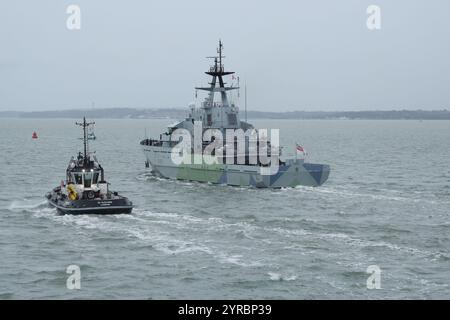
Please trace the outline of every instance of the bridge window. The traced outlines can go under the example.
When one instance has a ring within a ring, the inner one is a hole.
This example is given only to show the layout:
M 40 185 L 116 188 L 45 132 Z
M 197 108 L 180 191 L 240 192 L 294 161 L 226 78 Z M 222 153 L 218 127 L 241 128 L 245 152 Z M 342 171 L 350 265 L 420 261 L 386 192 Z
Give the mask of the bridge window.
M 94 174 L 90 172 L 86 172 L 84 175 L 84 187 L 86 188 L 90 188 L 91 186 L 92 179 L 93 175 Z
M 73 180 L 75 183 L 76 184 L 82 184 L 82 174 L 80 173 L 74 173 L 73 175 L 72 173 Z

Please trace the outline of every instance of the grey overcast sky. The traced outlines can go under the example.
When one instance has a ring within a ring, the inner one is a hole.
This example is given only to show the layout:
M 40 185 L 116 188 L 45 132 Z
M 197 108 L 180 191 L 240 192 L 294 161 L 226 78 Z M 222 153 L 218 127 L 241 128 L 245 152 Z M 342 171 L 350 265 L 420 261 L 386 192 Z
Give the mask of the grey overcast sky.
M 96 107 L 181 108 L 193 100 L 194 86 L 205 84 L 209 78 L 203 73 L 210 66 L 205 57 L 214 54 L 219 37 L 224 41 L 225 67 L 234 71 L 248 84 L 249 109 L 263 111 L 313 110 L 425 109 L 450 108 L 450 0 L 308 0 L 270 0 L 157 0 L 1 0 L 0 5 L 0 110 L 47 110 L 90 107 L 94 100 Z M 66 28 L 66 7 L 75 3 L 81 7 L 81 31 L 71 31 Z M 371 3 L 381 7 L 381 30 L 369 31 L 366 25 L 367 8 Z

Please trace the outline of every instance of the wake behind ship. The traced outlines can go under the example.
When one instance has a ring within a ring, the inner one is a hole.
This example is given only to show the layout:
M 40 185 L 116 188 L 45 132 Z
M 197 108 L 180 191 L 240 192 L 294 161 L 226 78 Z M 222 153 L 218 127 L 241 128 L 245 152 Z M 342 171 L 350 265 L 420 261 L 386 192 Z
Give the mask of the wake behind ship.
M 239 86 L 225 86 L 224 77 L 235 74 L 230 71 L 225 71 L 222 62 L 224 58 L 222 54 L 223 45 L 219 41 L 218 56 L 214 57 L 214 65 L 205 73 L 213 78 L 208 87 L 199 87 L 195 89 L 209 92 L 200 107 L 190 106 L 189 116 L 184 120 L 169 126 L 167 132 L 161 134 L 159 139 L 145 139 L 140 142 L 146 158 L 146 164 L 151 166 L 153 174 L 164 178 L 224 184 L 235 186 L 252 186 L 260 188 L 271 188 L 294 187 L 299 185 L 308 186 L 320 186 L 329 178 L 330 166 L 323 164 L 306 163 L 304 159 L 292 158 L 281 161 L 277 159 L 278 163 L 278 170 L 272 174 L 263 174 L 261 169 L 267 165 L 258 158 L 256 163 L 250 163 L 249 158 L 252 153 L 248 141 L 244 141 L 245 149 L 244 163 L 238 161 L 235 155 L 228 155 L 233 159 L 231 165 L 227 158 L 227 154 L 211 155 L 216 158 L 213 164 L 201 163 L 186 163 L 176 164 L 172 159 L 171 154 L 174 147 L 179 143 L 179 139 L 172 139 L 172 133 L 178 129 L 186 129 L 194 136 L 194 123 L 201 123 L 203 132 L 209 129 L 216 129 L 221 131 L 224 137 L 227 129 L 238 129 L 259 131 L 249 123 L 240 119 L 239 109 L 234 103 L 230 103 L 227 92 L 239 89 Z M 207 146 L 214 141 L 214 137 L 209 141 L 204 141 L 201 148 L 203 152 Z M 224 140 L 224 145 L 236 144 L 236 140 L 230 141 Z M 216 92 L 220 94 L 219 102 L 214 100 Z M 270 140 L 267 145 L 271 152 Z M 194 146 L 192 142 L 192 150 L 195 150 Z M 278 152 L 281 156 L 281 147 Z M 257 149 L 262 148 L 258 144 Z

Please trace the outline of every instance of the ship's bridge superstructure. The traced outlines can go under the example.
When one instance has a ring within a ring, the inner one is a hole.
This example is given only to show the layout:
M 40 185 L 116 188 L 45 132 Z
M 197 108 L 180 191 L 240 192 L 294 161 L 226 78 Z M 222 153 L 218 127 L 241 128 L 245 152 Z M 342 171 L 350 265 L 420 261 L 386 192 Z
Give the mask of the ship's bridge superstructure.
M 223 45 L 220 40 L 217 50 L 217 56 L 207 57 L 213 59 L 214 63 L 205 73 L 212 78 L 209 86 L 203 87 L 196 87 L 195 90 L 206 91 L 207 95 L 198 108 L 194 103 L 189 105 L 190 112 L 186 119 L 169 125 L 167 131 L 159 135 L 159 140 L 153 139 L 146 139 L 141 142 L 142 145 L 171 148 L 180 142 L 177 140 L 172 140 L 172 133 L 177 129 L 187 129 L 193 137 L 194 135 L 194 126 L 199 122 L 201 123 L 203 132 L 209 129 L 221 130 L 224 146 L 234 145 L 234 150 L 237 150 L 238 142 L 244 144 L 244 156 L 248 158 L 250 150 L 250 143 L 248 134 L 243 141 L 238 141 L 237 137 L 233 137 L 233 141 L 227 141 L 226 130 L 233 130 L 242 129 L 246 134 L 250 128 L 255 136 L 258 134 L 258 130 L 253 127 L 253 125 L 241 120 L 239 113 L 239 107 L 228 97 L 228 92 L 240 89 L 238 80 L 238 86 L 228 86 L 224 79 L 225 76 L 234 75 L 234 71 L 226 71 L 223 62 Z M 233 152 L 227 155 L 227 149 L 224 148 L 222 160 L 226 158 L 234 158 L 237 162 L 237 155 Z M 267 140 L 267 155 L 271 156 L 271 142 Z M 210 141 L 202 141 L 203 149 L 216 137 L 212 137 Z M 259 158 L 253 165 L 260 166 Z M 279 155 L 281 155 L 281 148 L 279 148 Z M 245 162 L 250 165 L 249 160 Z

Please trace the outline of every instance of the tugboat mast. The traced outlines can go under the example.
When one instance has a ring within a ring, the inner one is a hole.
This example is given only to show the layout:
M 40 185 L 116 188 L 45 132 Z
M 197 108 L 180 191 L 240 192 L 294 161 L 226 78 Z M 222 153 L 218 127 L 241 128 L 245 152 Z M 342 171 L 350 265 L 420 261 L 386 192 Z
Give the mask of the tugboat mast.
M 83 127 L 83 135 L 84 153 L 84 159 L 83 159 L 85 166 L 88 162 L 88 158 L 87 145 L 87 130 L 88 126 L 93 125 L 96 123 L 94 122 L 86 122 L 86 118 L 84 117 L 83 116 L 83 121 L 82 123 L 76 122 L 76 125 Z

